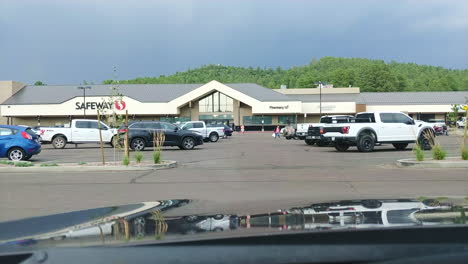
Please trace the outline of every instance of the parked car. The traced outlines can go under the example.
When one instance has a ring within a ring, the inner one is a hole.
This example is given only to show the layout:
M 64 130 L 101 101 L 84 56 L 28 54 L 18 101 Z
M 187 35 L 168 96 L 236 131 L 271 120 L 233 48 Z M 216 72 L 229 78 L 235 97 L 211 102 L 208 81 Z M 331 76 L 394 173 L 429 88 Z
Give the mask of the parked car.
M 459 128 L 464 128 L 466 123 L 466 117 L 463 117 L 456 122 L 456 127 Z
M 225 136 L 232 136 L 233 130 L 234 132 L 233 128 L 227 125 L 221 125 L 213 124 L 209 124 L 206 126 L 210 128 L 215 127 L 224 127 L 224 132 Z
M 288 125 L 286 126 L 280 130 L 280 134 L 282 135 L 288 140 L 295 138 L 295 130 L 293 126 L 292 125 Z
M 71 121 L 71 124 L 65 127 L 39 127 L 38 130 L 41 142 L 51 142 L 54 148 L 63 149 L 67 143 L 99 143 L 100 141 L 98 125 L 98 121 L 90 119 L 76 119 Z M 110 128 L 106 123 L 100 122 L 100 128 L 103 142 L 109 144 L 114 145 L 116 139 L 117 129 Z
M 0 157 L 6 157 L 13 161 L 28 160 L 34 155 L 38 155 L 41 151 L 41 145 L 38 136 L 34 133 L 30 127 L 22 126 L 18 126 L 0 125 Z
M 203 137 L 205 141 L 217 142 L 220 137 L 224 137 L 224 131 L 225 129 L 223 125 L 215 127 L 207 127 L 204 121 L 190 121 L 188 122 L 182 123 L 180 126 L 182 130 L 190 130 L 200 132 Z
M 430 119 L 426 122 L 429 123 L 433 126 L 436 135 L 448 135 L 448 128 L 446 123 L 445 120 L 441 119 Z
M 159 132 L 163 132 L 165 136 L 164 146 L 177 146 L 181 149 L 187 149 L 185 150 L 193 149 L 195 146 L 203 144 L 203 137 L 199 132 L 181 129 L 177 126 L 166 122 L 150 121 L 139 121 L 137 122 L 132 122 L 129 126 L 128 133 L 130 148 L 139 151 L 143 150 L 147 147 L 153 147 L 155 134 Z M 122 142 L 127 131 L 123 125 L 118 131 Z
M 362 152 L 369 152 L 373 151 L 376 144 L 392 144 L 396 149 L 401 150 L 405 149 L 409 143 L 413 143 L 418 142 L 424 150 L 429 150 L 432 148 L 434 131 L 433 126 L 422 123 L 416 123 L 412 118 L 405 114 L 400 112 L 365 112 L 358 113 L 354 119 L 350 119 L 348 123 L 326 124 L 323 127 L 310 129 L 307 138 L 314 139 L 317 137 L 326 142 L 328 141 L 332 143 L 338 151 L 345 151 L 351 146 L 357 146 L 358 150 Z
M 226 136 L 232 136 L 233 132 L 233 128 L 227 125 L 224 125 L 224 130 L 225 128 L 224 132 Z

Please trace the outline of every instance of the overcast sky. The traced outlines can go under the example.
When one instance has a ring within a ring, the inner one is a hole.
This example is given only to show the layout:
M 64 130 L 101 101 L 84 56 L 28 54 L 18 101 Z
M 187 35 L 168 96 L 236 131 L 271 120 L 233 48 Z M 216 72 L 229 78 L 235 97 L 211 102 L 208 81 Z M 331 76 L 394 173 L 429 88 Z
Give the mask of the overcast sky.
M 330 0 L 292 0 L 286 1 L 231 0 L 195 1 L 173 0 L 160 1 L 126 0 L 0 0 L 0 80 L 14 80 L 30 83 L 40 80 L 50 84 L 78 84 L 84 80 L 98 83 L 113 76 L 112 67 L 116 65 L 119 79 L 126 79 L 172 73 L 208 64 L 263 67 L 288 67 L 307 64 L 313 59 L 325 56 L 358 57 L 441 66 L 451 68 L 468 68 L 468 0 L 419 0 L 411 1 L 389 0 L 336 1 Z

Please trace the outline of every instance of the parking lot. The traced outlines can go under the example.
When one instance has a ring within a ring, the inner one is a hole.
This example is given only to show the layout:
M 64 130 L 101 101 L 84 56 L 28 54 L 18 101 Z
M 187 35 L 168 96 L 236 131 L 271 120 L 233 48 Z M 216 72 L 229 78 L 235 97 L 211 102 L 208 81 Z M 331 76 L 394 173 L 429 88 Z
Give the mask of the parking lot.
M 337 152 L 334 148 L 309 146 L 300 140 L 273 139 L 269 132 L 239 134 L 227 139 L 221 139 L 216 143 L 207 143 L 188 151 L 173 147 L 165 147 L 162 154 L 164 159 L 179 161 L 179 168 L 155 171 L 123 172 L 40 172 L 39 167 L 37 172 L 0 173 L 0 221 L 5 220 L 110 205 L 171 198 L 186 198 L 217 202 L 229 202 L 233 207 L 249 210 L 251 200 L 263 205 L 265 210 L 276 209 L 294 204 L 353 198 L 381 198 L 435 196 L 447 196 L 468 197 L 468 171 L 464 169 L 427 169 L 399 168 L 394 165 L 396 159 L 414 157 L 410 145 L 406 151 L 397 151 L 391 145 L 377 147 L 373 153 L 359 153 L 356 148 L 351 148 L 346 152 Z M 97 144 L 69 145 L 64 149 L 55 149 L 50 145 L 44 145 L 42 153 L 32 158 L 32 162 L 83 162 L 100 161 L 100 150 Z M 460 138 L 453 136 L 439 136 L 438 141 L 448 152 L 448 156 L 458 155 Z M 120 160 L 122 154 L 115 153 L 113 148 L 105 146 L 106 161 Z M 145 160 L 151 160 L 152 150 L 143 151 Z
M 359 153 L 356 147 L 352 147 L 346 152 L 338 152 L 332 147 L 325 147 L 309 146 L 302 140 L 273 139 L 270 133 L 255 133 L 237 134 L 227 139 L 221 139 L 215 143 L 208 142 L 190 151 L 182 150 L 176 147 L 163 147 L 163 158 L 178 161 L 181 166 L 194 168 L 198 166 L 205 168 L 248 169 L 262 169 L 275 168 L 279 169 L 304 168 L 318 169 L 330 167 L 331 168 L 366 169 L 384 166 L 392 167 L 395 160 L 414 157 L 411 143 L 405 151 L 398 151 L 390 144 L 376 147 L 373 153 Z M 55 149 L 49 144 L 44 144 L 42 154 L 33 157 L 31 161 L 60 163 L 69 162 L 93 162 L 102 160 L 98 144 L 69 144 L 63 149 Z M 437 140 L 447 151 L 449 155 L 458 155 L 461 138 L 453 136 L 437 136 Z M 105 157 L 107 161 L 121 161 L 122 154 L 115 150 L 109 145 L 105 145 Z M 143 152 L 145 160 L 151 160 L 152 148 L 146 148 Z M 430 157 L 430 152 L 426 153 Z

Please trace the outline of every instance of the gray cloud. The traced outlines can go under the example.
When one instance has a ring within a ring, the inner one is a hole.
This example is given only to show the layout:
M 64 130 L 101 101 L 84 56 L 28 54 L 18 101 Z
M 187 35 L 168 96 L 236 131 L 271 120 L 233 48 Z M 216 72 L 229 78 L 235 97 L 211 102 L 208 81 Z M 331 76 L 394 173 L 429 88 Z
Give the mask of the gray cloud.
M 38 79 L 50 83 L 76 83 L 85 80 L 98 82 L 112 77 L 112 66 L 117 64 L 120 78 L 132 78 L 140 76 L 156 76 L 212 63 L 246 66 L 288 67 L 307 63 L 314 57 L 331 56 L 362 57 L 437 65 L 453 68 L 464 68 L 468 67 L 467 40 L 467 3 L 463 1 L 329 1 L 275 1 L 271 0 L 249 1 L 123 1 L 105 0 L 101 1 L 5 0 L 0 3 L 0 80 L 13 79 L 31 83 Z

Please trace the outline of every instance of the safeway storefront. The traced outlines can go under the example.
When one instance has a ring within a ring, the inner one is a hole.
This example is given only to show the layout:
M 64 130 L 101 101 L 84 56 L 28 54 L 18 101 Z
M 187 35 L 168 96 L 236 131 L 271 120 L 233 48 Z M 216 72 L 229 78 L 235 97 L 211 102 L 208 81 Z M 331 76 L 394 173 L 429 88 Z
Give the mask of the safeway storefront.
M 92 85 L 85 89 L 77 89 L 77 86 L 26 86 L 16 82 L 4 81 L 0 83 L 0 99 L 4 103 L 0 106 L 1 124 L 19 124 L 33 126 L 63 125 L 75 118 L 96 118 L 97 110 L 110 117 L 113 112 L 119 115 L 128 112 L 130 120 L 159 120 L 171 122 L 194 120 L 201 120 L 211 123 L 229 123 L 237 126 L 245 125 L 248 130 L 269 129 L 273 126 L 299 122 L 316 122 L 322 114 L 353 114 L 364 111 L 393 110 L 406 112 L 418 118 L 443 118 L 450 109 L 452 104 L 463 104 L 468 96 L 468 92 L 408 93 L 360 93 L 359 88 L 270 89 L 251 83 L 239 83 L 225 84 L 215 81 L 204 84 L 192 84 L 110 85 Z M 111 117 L 107 122 L 114 122 Z

